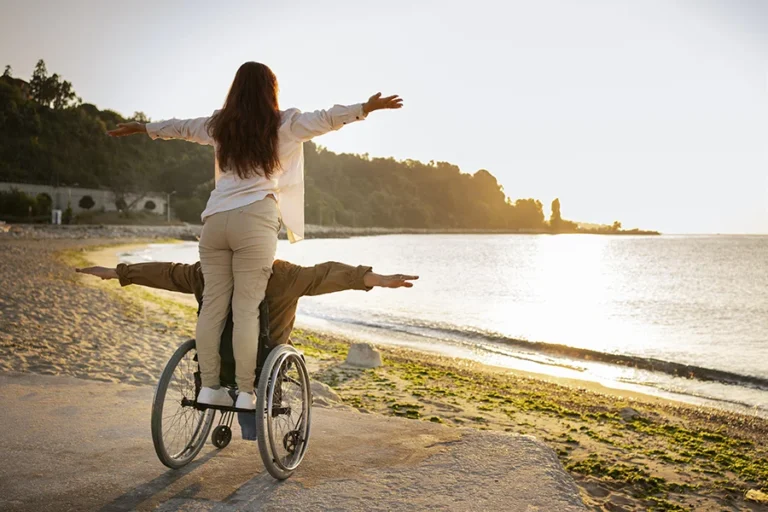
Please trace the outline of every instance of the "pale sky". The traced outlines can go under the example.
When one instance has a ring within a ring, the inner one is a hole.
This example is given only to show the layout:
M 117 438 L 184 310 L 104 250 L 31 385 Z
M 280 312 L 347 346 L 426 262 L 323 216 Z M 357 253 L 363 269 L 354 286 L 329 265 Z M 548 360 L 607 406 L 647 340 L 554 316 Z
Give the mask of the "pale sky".
M 606 224 L 618 219 L 627 227 L 655 228 L 668 233 L 768 233 L 768 2 L 757 0 L 587 0 L 383 2 L 349 1 L 261 1 L 225 2 L 133 0 L 127 2 L 0 0 L 0 65 L 12 64 L 15 76 L 28 79 L 37 60 L 44 57 L 49 70 L 69 80 L 83 100 L 128 115 L 140 109 L 153 119 L 206 116 L 222 103 L 237 67 L 248 59 L 264 62 L 275 71 L 281 84 L 281 106 L 307 110 L 360 102 L 376 91 L 403 95 L 405 106 L 401 111 L 376 113 L 366 121 L 315 140 L 333 151 L 452 162 L 468 173 L 484 168 L 495 174 L 511 198 L 534 197 L 544 201 L 547 215 L 552 198 L 561 197 L 564 218 Z

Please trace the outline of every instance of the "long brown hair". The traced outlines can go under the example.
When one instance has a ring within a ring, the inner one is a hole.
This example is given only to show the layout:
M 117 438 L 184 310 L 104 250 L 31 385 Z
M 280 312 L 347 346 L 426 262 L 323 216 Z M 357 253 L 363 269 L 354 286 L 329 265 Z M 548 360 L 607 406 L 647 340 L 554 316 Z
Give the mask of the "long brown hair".
M 278 87 L 276 76 L 266 65 L 255 62 L 246 62 L 238 69 L 223 108 L 212 116 L 207 125 L 210 134 L 217 143 L 217 155 L 222 172 L 235 172 L 242 180 L 258 175 L 262 175 L 269 179 L 279 167 L 278 148 L 278 131 L 280 123 L 280 114 L 277 97 Z

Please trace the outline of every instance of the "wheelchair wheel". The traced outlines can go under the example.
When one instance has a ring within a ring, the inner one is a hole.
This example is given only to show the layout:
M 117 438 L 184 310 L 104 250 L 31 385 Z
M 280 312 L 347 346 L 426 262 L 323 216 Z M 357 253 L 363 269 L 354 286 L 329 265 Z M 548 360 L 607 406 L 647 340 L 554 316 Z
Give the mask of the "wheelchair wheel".
M 230 442 L 232 437 L 232 431 L 230 427 L 226 425 L 218 425 L 213 431 L 211 435 L 211 441 L 214 446 L 218 449 L 222 449 L 226 447 Z
M 195 340 L 189 340 L 182 344 L 170 359 L 161 375 L 153 400 L 151 423 L 152 439 L 158 457 L 163 464 L 172 469 L 178 469 L 189 463 L 201 450 L 209 434 L 216 411 L 209 409 L 202 411 L 194 407 L 199 385 L 196 381 L 199 377 L 195 345 Z
M 256 411 L 259 428 L 258 444 L 261 456 L 267 471 L 274 477 L 281 480 L 288 478 L 301 462 L 307 450 L 310 432 L 312 398 L 308 373 L 300 352 L 289 345 L 281 345 L 270 353 L 264 365 L 257 388 L 258 392 Z

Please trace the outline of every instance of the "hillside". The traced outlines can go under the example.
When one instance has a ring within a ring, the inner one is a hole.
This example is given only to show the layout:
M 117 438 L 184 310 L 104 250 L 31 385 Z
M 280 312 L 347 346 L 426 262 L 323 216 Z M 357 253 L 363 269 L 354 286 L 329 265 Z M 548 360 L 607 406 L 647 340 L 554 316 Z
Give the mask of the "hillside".
M 152 141 L 147 137 L 109 138 L 105 131 L 128 119 L 146 121 L 146 116 L 139 111 L 129 118 L 81 101 L 75 94 L 71 84 L 54 74 L 48 75 L 44 62 L 40 60 L 29 83 L 14 77 L 8 67 L 0 82 L 0 181 L 110 189 L 118 199 L 128 194 L 142 194 L 150 191 L 174 193 L 174 212 L 180 220 L 197 223 L 212 186 L 213 148 L 178 141 Z M 397 161 L 391 158 L 370 158 L 366 155 L 336 154 L 312 143 L 306 143 L 306 222 L 313 224 L 331 226 L 438 229 L 486 229 L 533 232 L 585 232 L 575 224 L 561 219 L 557 200 L 557 216 L 551 224 L 546 221 L 542 203 L 534 199 L 511 200 L 490 172 L 481 169 L 473 174 L 463 173 L 457 166 L 444 162 Z M 620 222 L 612 226 L 586 232 L 620 233 Z M 24 202 L 5 200 L 7 209 L 13 201 L 17 208 L 27 208 Z

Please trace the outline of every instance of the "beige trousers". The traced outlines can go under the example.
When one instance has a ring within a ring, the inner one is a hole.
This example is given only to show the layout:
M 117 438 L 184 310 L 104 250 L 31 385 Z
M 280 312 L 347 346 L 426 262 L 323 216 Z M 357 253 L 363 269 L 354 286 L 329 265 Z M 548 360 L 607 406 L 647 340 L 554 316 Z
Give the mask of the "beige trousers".
M 236 365 L 235 372 L 236 382 L 240 391 L 253 393 L 259 334 L 259 306 L 264 298 L 275 255 L 279 228 L 279 214 L 276 202 L 271 196 L 238 209 L 217 213 L 206 218 L 199 242 L 199 252 L 204 281 L 203 302 L 196 329 L 196 343 L 203 387 L 211 387 L 220 385 L 220 361 L 219 349 L 221 337 L 231 306 L 233 315 L 233 351 Z

